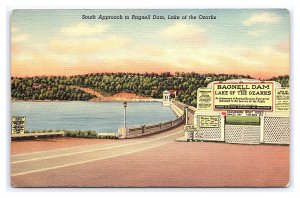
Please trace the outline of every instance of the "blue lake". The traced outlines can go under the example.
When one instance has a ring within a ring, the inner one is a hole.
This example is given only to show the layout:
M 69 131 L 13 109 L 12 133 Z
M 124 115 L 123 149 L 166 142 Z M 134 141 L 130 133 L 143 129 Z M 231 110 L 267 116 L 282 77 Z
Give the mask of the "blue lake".
M 98 132 L 115 132 L 124 125 L 124 108 L 122 102 L 94 102 L 73 101 L 69 102 L 11 102 L 11 116 L 26 116 L 26 130 L 30 131 L 39 130 L 94 130 Z M 127 126 L 139 126 L 145 124 L 154 124 L 171 120 L 177 118 L 170 107 L 163 107 L 161 102 L 128 102 L 127 109 Z

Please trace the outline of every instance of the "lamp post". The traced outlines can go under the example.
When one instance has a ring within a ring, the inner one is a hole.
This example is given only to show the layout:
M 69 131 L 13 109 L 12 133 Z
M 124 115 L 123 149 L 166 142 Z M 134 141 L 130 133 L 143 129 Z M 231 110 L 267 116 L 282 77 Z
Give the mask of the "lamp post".
M 185 106 L 186 122 L 186 125 L 188 125 L 188 105 Z
M 123 102 L 124 110 L 124 128 L 126 128 L 126 113 L 127 101 L 125 101 Z

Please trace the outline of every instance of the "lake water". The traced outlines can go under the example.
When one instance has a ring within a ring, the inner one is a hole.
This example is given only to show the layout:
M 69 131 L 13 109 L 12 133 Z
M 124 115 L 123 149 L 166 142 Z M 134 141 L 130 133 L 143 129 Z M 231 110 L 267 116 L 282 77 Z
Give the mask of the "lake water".
M 26 130 L 30 131 L 39 130 L 94 130 L 98 132 L 115 132 L 124 125 L 124 108 L 122 102 L 94 102 L 73 101 L 69 102 L 11 102 L 11 116 L 26 116 Z M 173 112 L 170 107 L 163 107 L 161 102 L 128 102 L 127 109 L 127 126 L 139 126 L 145 124 L 154 124 L 169 121 L 176 118 L 176 116 Z

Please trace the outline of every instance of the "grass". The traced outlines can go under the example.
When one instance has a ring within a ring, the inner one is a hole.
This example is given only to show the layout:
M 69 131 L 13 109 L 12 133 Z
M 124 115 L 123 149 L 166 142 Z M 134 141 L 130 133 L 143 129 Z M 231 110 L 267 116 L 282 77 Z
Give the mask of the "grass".
M 65 130 L 65 136 L 71 137 L 75 137 L 90 138 L 97 138 L 97 132 L 89 130 L 85 131 L 75 130 L 76 131 Z
M 76 130 L 74 131 L 65 130 L 65 136 L 72 137 L 90 138 L 94 138 L 107 139 L 113 139 L 117 138 L 115 133 L 97 133 L 99 132 L 89 130 L 85 131 Z
M 99 133 L 95 131 L 89 130 L 82 131 L 80 130 L 41 130 L 39 131 L 30 131 L 32 132 L 27 131 L 24 133 L 47 133 L 63 131 L 65 132 L 65 136 L 68 137 L 72 137 L 87 138 L 91 138 L 108 139 L 116 139 L 116 133 Z
M 226 116 L 225 124 L 230 125 L 252 125 L 259 126 L 260 124 L 260 117 L 258 116 L 235 116 L 230 115 Z

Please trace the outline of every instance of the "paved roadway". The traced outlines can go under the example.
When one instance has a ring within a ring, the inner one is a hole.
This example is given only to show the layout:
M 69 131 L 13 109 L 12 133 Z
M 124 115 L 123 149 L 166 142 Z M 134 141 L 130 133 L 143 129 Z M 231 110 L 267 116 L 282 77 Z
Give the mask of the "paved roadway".
M 115 143 L 107 144 L 97 144 L 73 147 L 69 148 L 45 151 L 12 155 L 11 158 L 11 176 L 13 177 L 25 175 L 57 169 L 61 168 L 74 166 L 87 163 L 118 157 L 158 147 L 174 141 L 175 139 L 183 136 L 183 125 L 182 125 L 169 131 L 141 138 L 126 140 L 116 141 Z M 189 123 L 193 123 L 193 115 L 189 112 Z

